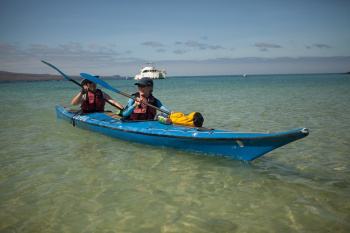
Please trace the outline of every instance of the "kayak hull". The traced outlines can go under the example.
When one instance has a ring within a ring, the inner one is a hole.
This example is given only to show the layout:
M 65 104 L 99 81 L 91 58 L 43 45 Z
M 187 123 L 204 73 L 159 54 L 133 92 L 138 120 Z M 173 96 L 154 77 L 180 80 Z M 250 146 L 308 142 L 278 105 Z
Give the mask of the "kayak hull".
M 156 121 L 136 121 L 138 122 L 125 121 L 115 114 L 110 112 L 88 113 L 78 114 L 74 111 L 56 106 L 57 118 L 62 119 L 70 123 L 79 128 L 102 134 L 111 137 L 129 142 L 146 144 L 148 145 L 183 150 L 221 156 L 244 161 L 251 161 L 270 151 L 287 144 L 307 136 L 309 133 L 308 129 L 304 128 L 286 132 L 278 133 L 243 133 L 203 128 L 197 128 L 170 124 L 166 125 Z

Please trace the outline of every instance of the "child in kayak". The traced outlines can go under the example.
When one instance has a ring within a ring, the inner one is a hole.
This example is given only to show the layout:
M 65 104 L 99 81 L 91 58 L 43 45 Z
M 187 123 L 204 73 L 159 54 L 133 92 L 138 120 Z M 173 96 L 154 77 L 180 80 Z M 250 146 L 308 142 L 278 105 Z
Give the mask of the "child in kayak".
M 136 101 L 133 99 L 129 99 L 128 105 L 123 112 L 123 116 L 129 119 L 134 120 L 153 120 L 156 115 L 156 109 L 148 106 L 139 102 L 141 101 L 145 102 L 157 107 L 170 113 L 171 111 L 166 108 L 162 105 L 161 101 L 156 98 L 152 95 L 153 89 L 153 79 L 146 77 L 140 79 L 137 83 L 134 84 L 138 86 L 138 92 L 133 93 L 132 96 L 138 100 Z
M 104 111 L 105 104 L 106 100 L 122 109 L 123 109 L 123 106 L 117 102 L 112 99 L 107 93 L 105 93 L 99 89 L 97 89 L 97 84 L 92 82 L 87 79 L 83 79 L 80 85 L 84 88 L 72 99 L 71 104 L 74 106 L 81 104 L 81 109 L 82 107 L 83 112 L 97 112 Z M 98 78 L 100 76 L 94 76 Z

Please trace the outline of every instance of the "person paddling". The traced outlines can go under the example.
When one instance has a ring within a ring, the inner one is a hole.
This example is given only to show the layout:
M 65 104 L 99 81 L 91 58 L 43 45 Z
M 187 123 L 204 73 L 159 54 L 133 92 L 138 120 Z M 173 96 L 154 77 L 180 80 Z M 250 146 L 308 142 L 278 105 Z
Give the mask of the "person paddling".
M 85 112 L 97 112 L 104 111 L 105 104 L 106 100 L 122 109 L 124 109 L 122 105 L 115 101 L 106 93 L 105 93 L 99 89 L 97 89 L 97 84 L 92 82 L 87 79 L 83 79 L 80 85 L 84 88 L 72 99 L 71 104 L 74 106 L 81 104 L 82 111 Z M 98 78 L 100 77 L 98 76 L 94 76 Z
M 175 113 L 170 111 L 162 105 L 161 101 L 152 95 L 153 89 L 153 79 L 146 77 L 142 77 L 138 82 L 133 85 L 138 85 L 138 92 L 133 93 L 132 96 L 138 100 L 136 101 L 133 99 L 129 99 L 128 105 L 123 112 L 123 116 L 131 120 L 153 120 L 157 114 L 156 109 L 141 103 L 140 101 L 142 101 L 150 104 L 168 112 Z

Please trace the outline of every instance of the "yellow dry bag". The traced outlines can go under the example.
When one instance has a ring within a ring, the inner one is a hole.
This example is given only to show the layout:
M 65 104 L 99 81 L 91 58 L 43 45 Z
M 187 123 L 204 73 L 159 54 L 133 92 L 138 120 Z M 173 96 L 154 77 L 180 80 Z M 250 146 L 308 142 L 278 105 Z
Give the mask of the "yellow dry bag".
M 175 113 L 170 115 L 170 118 L 173 124 L 180 125 L 195 127 L 200 127 L 203 125 L 204 119 L 201 113 L 197 112 L 193 112 L 187 116 L 182 113 Z

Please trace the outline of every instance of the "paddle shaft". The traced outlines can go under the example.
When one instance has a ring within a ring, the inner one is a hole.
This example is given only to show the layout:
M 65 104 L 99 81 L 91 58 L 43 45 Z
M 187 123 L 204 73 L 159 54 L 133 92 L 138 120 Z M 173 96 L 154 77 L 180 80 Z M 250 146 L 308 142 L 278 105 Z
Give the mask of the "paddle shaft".
M 71 81 L 82 88 L 83 89 L 85 88 L 79 83 L 65 74 L 56 67 L 49 63 L 45 61 L 41 60 L 43 63 L 49 66 L 57 71 L 63 76 L 70 81 Z M 101 98 L 106 101 L 108 103 L 114 107 L 118 108 L 119 110 L 123 110 L 122 109 L 108 100 L 103 97 Z M 94 94 L 95 96 L 96 94 L 96 92 L 89 90 L 88 91 Z

